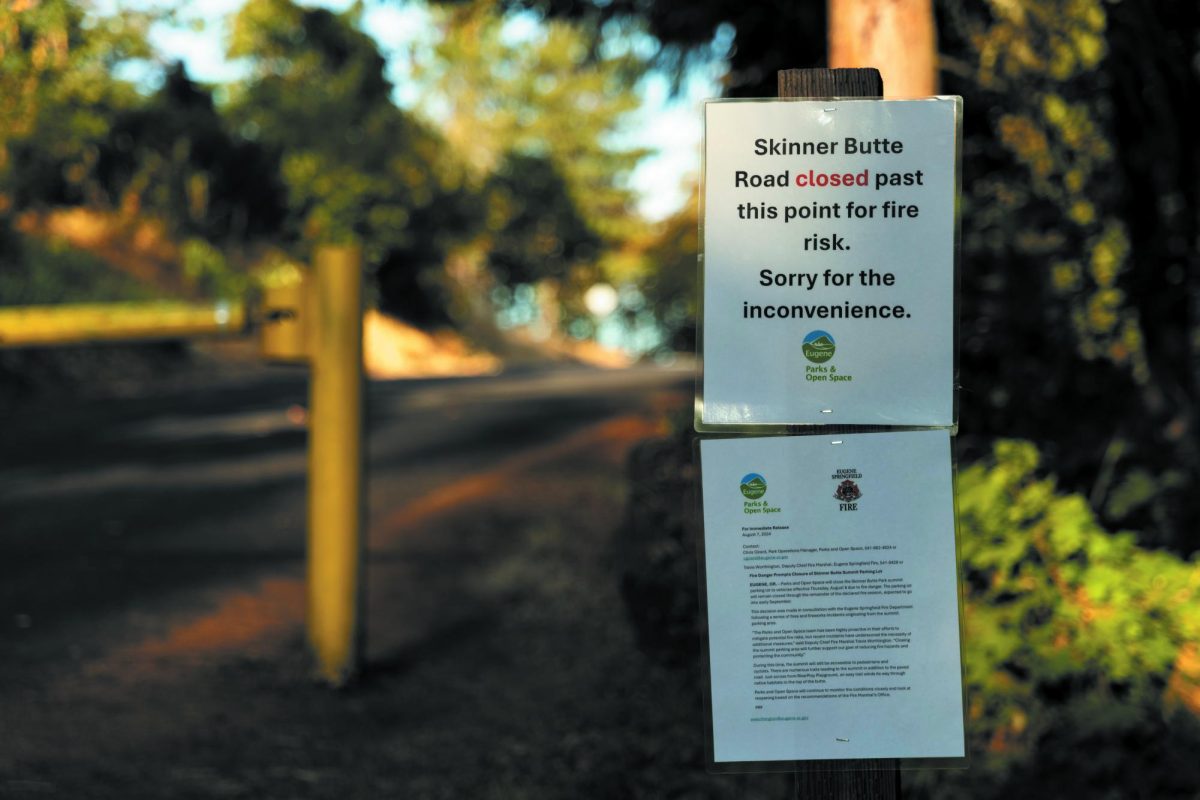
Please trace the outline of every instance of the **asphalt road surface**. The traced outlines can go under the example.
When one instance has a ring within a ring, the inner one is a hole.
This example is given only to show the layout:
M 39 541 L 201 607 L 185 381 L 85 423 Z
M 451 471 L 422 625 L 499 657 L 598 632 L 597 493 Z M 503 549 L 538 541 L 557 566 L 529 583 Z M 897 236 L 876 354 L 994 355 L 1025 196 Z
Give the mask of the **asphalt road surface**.
M 783 783 L 712 777 L 703 772 L 701 700 L 669 672 L 638 653 L 618 592 L 610 544 L 624 508 L 626 455 L 631 447 L 661 430 L 664 414 L 690 404 L 692 373 L 644 368 L 619 371 L 560 369 L 486 378 L 375 383 L 369 387 L 368 655 L 363 679 L 346 692 L 315 686 L 303 641 L 304 598 L 305 384 L 302 374 L 286 372 L 140 397 L 22 409 L 5 419 L 0 455 L 0 797 L 558 797 L 779 796 Z
M 303 560 L 306 450 L 306 384 L 303 375 L 285 372 L 231 384 L 144 397 L 21 409 L 6 420 L 0 443 L 0 643 L 21 648 L 62 628 L 96 629 L 114 614 L 133 613 L 170 595 L 170 603 L 187 605 L 186 593 Z M 649 420 L 689 389 L 690 373 L 648 369 L 605 371 L 561 369 L 508 376 L 371 383 L 368 388 L 369 503 L 372 545 L 384 543 L 395 525 L 394 514 L 451 487 L 599 421 L 620 415 L 639 414 Z M 88 636 L 80 635 L 77 647 L 86 649 Z

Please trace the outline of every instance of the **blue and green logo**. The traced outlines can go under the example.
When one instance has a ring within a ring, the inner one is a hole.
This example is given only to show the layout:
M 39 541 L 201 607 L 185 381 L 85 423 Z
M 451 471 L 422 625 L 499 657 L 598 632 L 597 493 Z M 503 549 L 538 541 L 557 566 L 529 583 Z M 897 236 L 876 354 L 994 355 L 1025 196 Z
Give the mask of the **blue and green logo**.
M 755 473 L 750 473 L 741 478 L 740 489 L 742 494 L 747 498 L 753 500 L 760 498 L 765 494 L 767 487 L 767 483 L 765 479 L 762 475 Z
M 808 333 L 803 340 L 802 349 L 804 355 L 811 363 L 823 363 L 830 360 L 836 351 L 835 342 L 831 334 L 822 330 L 815 330 Z

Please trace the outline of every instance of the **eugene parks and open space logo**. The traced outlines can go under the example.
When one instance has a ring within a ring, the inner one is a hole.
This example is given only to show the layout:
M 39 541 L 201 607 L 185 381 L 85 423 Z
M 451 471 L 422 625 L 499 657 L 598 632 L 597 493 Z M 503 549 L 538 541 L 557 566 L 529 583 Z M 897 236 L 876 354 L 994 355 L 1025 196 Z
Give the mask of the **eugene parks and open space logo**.
M 767 485 L 765 478 L 761 475 L 756 473 L 750 473 L 741 478 L 740 489 L 741 493 L 748 499 L 755 500 L 759 499 L 766 493 Z
M 802 345 L 803 354 L 812 363 L 824 363 L 832 358 L 836 349 L 834 340 L 831 334 L 822 330 L 813 330 L 804 337 Z
M 747 515 L 761 515 L 782 513 L 781 507 L 771 505 L 770 501 L 762 499 L 767 492 L 767 483 L 765 478 L 760 474 L 752 472 L 745 475 L 740 481 L 739 488 L 742 495 L 746 498 L 743 502 L 743 513 Z M 760 535 L 755 532 L 750 535 Z M 756 531 L 761 529 L 752 529 Z

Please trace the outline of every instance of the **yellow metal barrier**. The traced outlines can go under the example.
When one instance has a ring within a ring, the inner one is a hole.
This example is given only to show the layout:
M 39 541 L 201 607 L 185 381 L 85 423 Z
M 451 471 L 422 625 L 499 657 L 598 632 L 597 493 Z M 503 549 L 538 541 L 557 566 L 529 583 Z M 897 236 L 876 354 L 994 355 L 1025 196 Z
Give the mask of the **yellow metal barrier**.
M 248 327 L 248 314 L 244 302 L 221 302 L 205 305 L 166 301 L 160 302 L 105 304 L 89 304 L 0 308 L 0 348 L 5 348 L 93 343 L 108 341 L 149 341 L 193 337 L 244 334 Z
M 259 342 L 261 355 L 268 360 L 282 362 L 306 362 L 311 358 L 312 350 L 311 334 L 312 320 L 315 313 L 311 280 L 305 275 L 298 280 L 282 285 L 264 288 L 260 307 L 261 323 L 259 331 Z
M 260 330 L 261 352 L 266 359 L 310 363 L 308 526 L 308 635 L 319 677 L 336 686 L 344 685 L 359 669 L 363 644 L 364 501 L 362 323 L 363 314 L 361 252 L 356 248 L 326 246 L 317 249 L 312 275 L 293 284 L 267 288 L 253 317 Z M 0 348 L 61 345 L 114 341 L 145 341 L 247 333 L 252 319 L 244 302 L 201 305 L 173 302 L 144 303 L 70 305 L 0 309 Z

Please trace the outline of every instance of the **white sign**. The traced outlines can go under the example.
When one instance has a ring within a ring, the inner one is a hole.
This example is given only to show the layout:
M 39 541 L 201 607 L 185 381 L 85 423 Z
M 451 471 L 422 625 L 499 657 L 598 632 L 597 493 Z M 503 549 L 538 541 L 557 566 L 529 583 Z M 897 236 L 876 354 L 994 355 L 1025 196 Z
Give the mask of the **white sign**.
M 703 255 L 702 404 L 697 426 L 815 424 L 953 426 L 955 202 L 960 98 L 934 98 L 922 100 L 712 101 L 705 105 Z
M 701 442 L 703 508 L 714 748 L 716 762 L 865 758 L 963 757 L 964 745 L 954 514 L 948 430 L 713 440 Z

